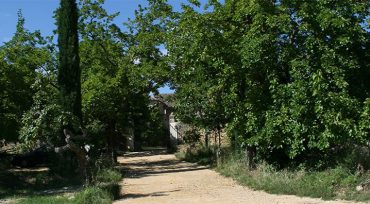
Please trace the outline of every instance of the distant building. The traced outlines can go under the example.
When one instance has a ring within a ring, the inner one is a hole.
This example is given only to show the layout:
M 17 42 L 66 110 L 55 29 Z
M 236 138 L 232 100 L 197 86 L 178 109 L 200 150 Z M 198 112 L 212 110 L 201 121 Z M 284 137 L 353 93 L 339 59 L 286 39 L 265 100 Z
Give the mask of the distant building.
M 158 106 L 163 116 L 163 121 L 167 130 L 168 137 L 168 141 L 167 142 L 168 148 L 175 149 L 179 142 L 182 142 L 182 139 L 180 131 L 181 122 L 177 121 L 176 121 L 174 109 L 172 101 L 173 101 L 174 94 L 158 94 L 160 95 L 155 95 L 151 97 L 151 104 L 154 105 Z

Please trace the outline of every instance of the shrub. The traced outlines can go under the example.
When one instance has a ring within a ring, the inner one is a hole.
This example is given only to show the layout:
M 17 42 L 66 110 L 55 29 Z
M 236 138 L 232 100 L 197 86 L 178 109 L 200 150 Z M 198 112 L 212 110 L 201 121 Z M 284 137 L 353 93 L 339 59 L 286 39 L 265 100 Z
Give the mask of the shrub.
M 362 183 L 369 175 L 360 176 L 353 173 L 348 169 L 340 166 L 319 171 L 310 171 L 302 169 L 296 170 L 287 169 L 277 170 L 271 165 L 264 163 L 260 163 L 255 170 L 249 172 L 242 154 L 229 154 L 222 164 L 217 167 L 217 171 L 224 175 L 232 178 L 236 180 L 241 184 L 257 190 L 263 190 L 270 193 L 281 194 L 291 194 L 300 196 L 319 197 L 325 199 L 331 199 L 336 198 L 356 200 L 369 200 L 370 196 L 369 191 L 358 192 L 355 190 L 356 186 Z
M 104 169 L 98 171 L 95 177 L 95 181 L 93 182 L 97 185 L 96 186 L 104 190 L 110 194 L 113 199 L 115 199 L 119 198 L 120 192 L 120 187 L 119 182 L 121 181 L 122 177 L 122 176 L 118 171 L 111 169 Z
M 75 202 L 78 204 L 110 204 L 112 201 L 111 197 L 109 194 L 109 193 L 102 189 L 97 187 L 89 187 L 76 194 L 75 198 Z
M 118 171 L 110 169 L 105 169 L 98 171 L 98 172 L 95 178 L 96 181 L 94 182 L 101 183 L 117 183 L 121 181 L 122 177 L 122 175 Z
M 190 144 L 194 144 L 198 142 L 199 142 L 200 138 L 200 134 L 198 130 L 194 128 L 186 131 L 185 131 L 183 139 L 184 139 L 185 143 Z
M 342 150 L 341 154 L 338 155 L 338 160 L 340 164 L 341 165 L 352 170 L 360 170 L 359 167 L 363 168 L 363 170 L 369 170 L 370 168 L 370 150 L 369 146 L 351 145 Z
M 183 160 L 190 162 L 195 162 L 204 165 L 212 165 L 214 164 L 216 160 L 216 156 L 214 150 L 216 148 L 201 146 L 194 149 L 188 148 L 186 150 L 176 153 L 175 156 L 180 159 Z

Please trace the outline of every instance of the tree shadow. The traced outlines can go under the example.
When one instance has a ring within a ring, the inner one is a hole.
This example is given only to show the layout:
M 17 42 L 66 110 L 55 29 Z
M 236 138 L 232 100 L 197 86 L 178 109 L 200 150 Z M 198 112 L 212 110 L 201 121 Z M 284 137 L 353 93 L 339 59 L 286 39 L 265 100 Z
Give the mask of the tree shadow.
M 71 193 L 77 191 L 81 188 L 81 184 L 79 179 L 75 179 L 71 178 L 67 179 L 63 178 L 59 178 L 55 176 L 50 173 L 48 168 L 44 167 L 37 167 L 33 168 L 16 168 L 0 169 L 0 199 L 10 198 L 11 197 L 41 195 L 54 195 L 64 193 Z
M 165 148 L 152 148 L 154 149 L 147 148 L 147 150 L 138 152 L 126 152 L 124 155 L 124 157 L 129 158 L 141 157 L 150 156 L 160 155 L 164 155 L 168 154 L 167 149 Z
M 123 157 L 127 159 L 117 165 L 116 168 L 118 170 L 123 174 L 125 178 L 137 179 L 149 176 L 157 176 L 165 174 L 177 173 L 182 172 L 199 171 L 204 170 L 210 168 L 207 166 L 203 166 L 196 164 L 181 161 L 172 157 L 164 157 L 164 159 L 157 160 L 157 159 L 154 160 L 150 159 L 151 156 L 166 155 L 168 154 L 164 151 L 147 151 L 143 152 L 126 153 Z M 149 197 L 168 196 L 172 192 L 181 191 L 177 189 L 178 190 L 166 191 L 155 192 L 144 194 L 131 194 L 133 193 L 123 194 L 119 199 L 133 199 L 145 197 Z
M 147 194 L 125 194 L 119 198 L 121 199 L 119 200 L 126 199 L 133 199 L 147 197 L 156 197 L 167 196 L 172 192 L 177 192 L 181 190 L 173 190 L 171 191 L 165 191 L 155 192 Z
M 149 161 L 144 159 L 140 159 L 140 157 L 153 156 L 158 154 L 151 152 L 142 153 L 140 154 L 135 154 L 135 156 L 131 155 L 131 157 L 136 157 L 140 160 L 132 162 L 128 165 L 124 163 L 120 163 L 116 168 L 127 178 L 140 178 L 148 176 L 170 173 L 186 172 L 191 171 L 197 171 L 207 169 L 210 167 L 206 166 L 199 166 L 201 165 L 186 162 L 175 159 L 162 160 L 158 161 Z

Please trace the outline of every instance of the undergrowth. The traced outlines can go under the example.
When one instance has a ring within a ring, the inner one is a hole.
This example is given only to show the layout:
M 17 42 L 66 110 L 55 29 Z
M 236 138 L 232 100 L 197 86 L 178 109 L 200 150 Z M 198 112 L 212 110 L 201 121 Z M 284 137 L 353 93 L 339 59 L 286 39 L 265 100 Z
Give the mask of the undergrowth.
M 112 199 L 109 193 L 108 192 L 97 187 L 88 187 L 73 195 L 59 195 L 39 196 L 35 196 L 24 198 L 18 199 L 16 203 L 21 204 L 51 204 L 49 203 L 58 204 L 108 204 L 112 203 Z
M 56 204 L 77 203 L 72 199 L 71 199 L 66 196 L 34 196 L 32 197 L 25 198 L 23 199 L 19 199 L 17 203 L 20 204 L 49 204 L 51 203 Z
M 200 146 L 199 147 L 193 148 L 189 148 L 184 151 L 180 151 L 176 153 L 175 154 L 176 157 L 182 160 L 184 160 L 190 162 L 197 163 L 203 165 L 214 165 L 216 161 L 215 152 L 216 152 L 214 147 L 210 147 Z
M 91 185 L 78 192 L 74 193 L 54 195 L 32 195 L 27 197 L 16 199 L 16 203 L 25 204 L 47 204 L 51 203 L 62 204 L 66 203 L 71 204 L 107 204 L 112 203 L 112 200 L 117 199 L 120 193 L 120 188 L 119 183 L 122 178 L 121 174 L 117 171 L 112 169 L 104 169 L 99 171 L 98 171 Z

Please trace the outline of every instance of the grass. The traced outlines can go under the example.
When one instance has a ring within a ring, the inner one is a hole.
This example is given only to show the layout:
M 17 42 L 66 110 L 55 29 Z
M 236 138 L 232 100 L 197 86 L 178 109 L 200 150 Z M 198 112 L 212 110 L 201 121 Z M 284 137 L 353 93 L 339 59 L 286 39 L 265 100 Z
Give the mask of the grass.
M 370 200 L 370 191 L 357 192 L 355 187 L 363 181 L 369 178 L 369 175 L 358 176 L 352 173 L 348 170 L 342 167 L 338 167 L 321 171 L 289 170 L 275 170 L 272 166 L 265 164 L 260 164 L 255 171 L 248 171 L 242 157 L 233 155 L 227 158 L 216 170 L 225 176 L 231 177 L 238 181 L 241 184 L 257 190 L 263 190 L 270 193 L 277 194 L 290 194 L 295 195 L 321 198 L 326 199 L 334 199 L 336 198 L 363 201 Z
M 19 204 L 51 204 L 49 203 L 58 204 L 63 204 L 72 203 L 76 203 L 73 199 L 63 196 L 33 196 L 35 197 L 31 197 L 20 199 L 16 202 Z
M 108 192 L 105 191 L 97 187 L 89 187 L 75 194 L 69 195 L 62 195 L 40 196 L 33 196 L 25 198 L 18 199 L 16 202 L 18 204 L 51 204 L 49 203 L 58 204 L 108 204 L 112 203 L 112 199 Z
M 95 180 L 100 183 L 119 183 L 121 181 L 122 177 L 121 173 L 118 172 L 118 171 L 111 169 L 103 169 L 105 170 L 100 170 L 97 174 Z
M 89 187 L 80 192 L 76 194 L 74 201 L 77 204 L 108 204 L 112 203 L 112 198 L 109 192 L 108 192 L 97 187 Z
M 100 188 L 107 192 L 108 192 L 112 199 L 117 199 L 119 198 L 121 189 L 119 183 L 122 179 L 122 174 L 116 170 L 112 169 L 103 169 L 105 170 L 98 171 L 94 182 L 95 186 Z
M 233 178 L 240 184 L 256 190 L 262 190 L 274 194 L 285 194 L 312 197 L 326 199 L 341 199 L 361 201 L 370 201 L 370 184 L 365 185 L 365 190 L 361 191 L 356 191 L 356 186 L 370 179 L 370 174 L 366 173 L 360 176 L 343 167 L 339 167 L 328 169 L 322 171 L 294 170 L 289 169 L 277 170 L 271 165 L 265 163 L 259 164 L 255 170 L 248 170 L 245 161 L 242 156 L 235 154 L 231 154 L 224 157 L 219 165 L 214 169 L 224 176 Z M 176 156 L 181 159 L 186 161 L 203 163 L 205 161 L 215 164 L 214 155 L 210 156 L 203 148 L 197 150 L 193 150 L 189 153 L 183 152 L 177 153 Z

